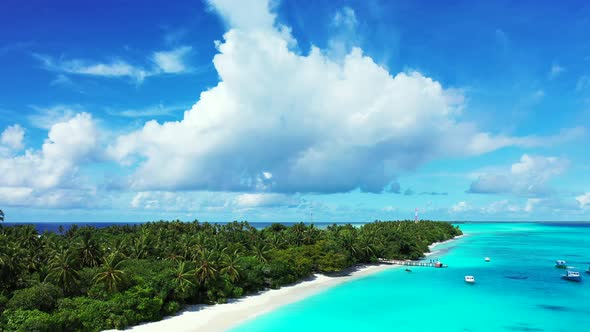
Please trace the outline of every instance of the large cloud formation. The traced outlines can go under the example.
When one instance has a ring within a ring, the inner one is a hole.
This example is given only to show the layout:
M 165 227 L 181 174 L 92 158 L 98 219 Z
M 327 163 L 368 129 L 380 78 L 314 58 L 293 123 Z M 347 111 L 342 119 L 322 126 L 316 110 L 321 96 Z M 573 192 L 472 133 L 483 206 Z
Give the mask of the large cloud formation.
M 442 88 L 441 84 L 415 71 L 392 75 L 357 48 L 353 48 L 343 59 L 334 60 L 314 46 L 305 56 L 293 50 L 294 39 L 286 27 L 278 25 L 267 1 L 252 0 L 244 2 L 212 0 L 211 4 L 230 26 L 222 42 L 217 42 L 218 53 L 212 60 L 221 80 L 216 86 L 202 93 L 198 102 L 186 112 L 182 121 L 159 123 L 150 120 L 142 129 L 120 137 L 110 149 L 110 155 L 125 165 L 138 165 L 134 175 L 128 180 L 134 190 L 202 190 L 296 192 L 344 192 L 359 188 L 364 191 L 378 192 L 386 188 L 398 188 L 395 179 L 399 171 L 411 169 L 437 157 L 480 154 L 508 145 L 535 145 L 531 139 L 497 137 L 478 131 L 474 125 L 458 120 L 464 104 L 462 94 L 455 90 Z
M 72 206 L 83 203 L 88 198 L 87 191 L 80 181 L 78 172 L 81 165 L 92 160 L 98 148 L 98 130 L 95 122 L 89 113 L 80 113 L 68 120 L 56 123 L 50 128 L 47 138 L 39 151 L 28 149 L 22 154 L 0 156 L 0 202 L 10 205 L 41 206 L 61 207 L 66 206 Z M 2 135 L 3 140 L 11 143 L 13 147 L 23 148 L 22 142 L 24 135 L 23 130 L 17 131 L 15 125 L 6 129 Z M 18 135 L 18 139 L 4 139 Z

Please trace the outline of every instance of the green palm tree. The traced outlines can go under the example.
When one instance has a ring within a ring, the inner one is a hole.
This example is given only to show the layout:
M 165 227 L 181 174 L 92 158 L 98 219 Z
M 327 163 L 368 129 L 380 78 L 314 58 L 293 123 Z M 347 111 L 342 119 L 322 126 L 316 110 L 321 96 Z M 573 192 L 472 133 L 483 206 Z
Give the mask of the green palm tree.
M 57 252 L 62 249 L 62 245 L 59 242 L 56 234 L 51 234 L 53 235 L 45 236 L 41 237 L 41 247 L 42 251 L 45 256 L 50 256 L 52 257 Z M 47 261 L 50 257 L 45 257 Z
M 255 244 L 253 249 L 254 253 L 254 257 L 261 263 L 267 263 L 268 259 L 269 251 L 269 249 L 267 245 L 261 241 L 260 241 Z
M 21 244 L 26 248 L 31 249 L 37 249 L 39 242 L 39 235 L 34 225 L 25 225 L 27 226 L 22 226 L 16 229 L 16 237 Z
M 318 229 L 312 224 L 304 231 L 303 239 L 303 243 L 307 245 L 310 245 L 316 242 L 318 237 L 319 233 Z
M 231 282 L 236 282 L 240 277 L 240 272 L 241 266 L 239 265 L 241 258 L 237 249 L 231 254 L 227 254 L 223 256 L 222 262 L 224 267 L 220 270 L 221 274 L 225 275 Z
M 5 218 L 5 216 L 4 212 L 0 209 L 0 222 L 3 222 Z
M 303 243 L 304 234 L 306 230 L 306 226 L 301 222 L 296 224 L 295 224 L 289 229 L 291 237 L 291 243 L 296 245 L 299 246 Z
M 173 250 L 166 258 L 165 256 L 165 260 L 171 261 L 177 263 L 178 263 L 184 260 L 184 257 L 181 255 L 180 255 L 174 251 Z
M 109 252 L 110 255 L 114 255 L 118 258 L 129 258 L 130 246 L 130 241 L 126 241 L 119 238 L 115 238 L 114 240 L 110 241 L 105 245 L 104 244 L 102 252 Z
M 217 264 L 216 258 L 214 253 L 210 251 L 206 251 L 201 254 L 200 260 L 196 261 L 197 265 L 194 272 L 197 281 L 203 284 L 213 281 L 217 278 L 218 271 L 216 267 L 216 262 Z
M 186 266 L 186 262 L 180 261 L 177 266 L 174 270 L 174 276 L 173 281 L 178 294 L 184 297 L 184 296 L 188 295 L 190 289 L 196 285 L 189 279 L 193 278 L 193 274 L 189 271 L 187 271 Z
M 278 233 L 271 233 L 269 236 L 268 240 L 271 245 L 274 249 L 282 249 L 286 248 L 287 242 L 282 232 Z
M 148 238 L 146 233 L 142 233 L 139 237 L 134 239 L 132 243 L 131 250 L 131 256 L 134 258 L 138 259 L 142 259 L 147 257 L 149 253 L 150 243 L 149 238 Z
M 346 229 L 342 231 L 341 231 L 339 235 L 341 244 L 349 253 L 352 258 L 357 257 L 358 249 L 358 247 L 356 241 L 356 236 L 354 232 L 350 230 Z
M 361 236 L 358 242 L 358 256 L 364 261 L 371 261 L 375 256 L 374 241 L 371 241 L 368 237 L 364 236 Z
M 0 234 L 0 269 L 1 269 L 5 266 L 8 261 L 9 257 L 8 253 L 6 249 L 8 246 L 8 240 L 7 236 L 1 233 Z
M 84 232 L 81 237 L 77 245 L 78 249 L 78 254 L 80 258 L 82 265 L 86 267 L 95 267 L 99 265 L 100 248 L 98 244 L 94 238 L 91 232 Z
M 123 281 L 125 276 L 125 272 L 121 268 L 122 260 L 118 261 L 116 260 L 116 256 L 112 254 L 103 259 L 102 270 L 94 277 L 95 283 L 101 283 L 105 285 L 106 289 L 110 292 L 117 291 L 118 288 Z
M 9 241 L 6 236 L 0 233 L 0 277 L 4 280 L 9 280 L 13 277 L 19 275 L 22 270 L 26 269 L 25 258 L 30 255 L 22 246 L 13 241 Z
M 45 279 L 61 287 L 66 293 L 75 288 L 81 278 L 76 268 L 77 264 L 73 252 L 69 249 L 65 250 L 63 249 L 56 252 L 54 256 L 49 260 L 48 269 L 48 273 Z

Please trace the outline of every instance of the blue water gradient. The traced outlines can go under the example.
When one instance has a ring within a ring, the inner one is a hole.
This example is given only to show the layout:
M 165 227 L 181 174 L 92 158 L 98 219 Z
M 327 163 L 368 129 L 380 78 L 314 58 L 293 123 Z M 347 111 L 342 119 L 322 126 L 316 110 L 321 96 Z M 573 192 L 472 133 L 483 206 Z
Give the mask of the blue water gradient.
M 234 329 L 235 332 L 250 331 L 478 331 L 590 331 L 590 274 L 583 273 L 584 283 L 575 283 L 559 279 L 564 270 L 555 269 L 554 264 L 555 259 L 564 259 L 582 273 L 590 267 L 590 228 L 580 225 L 518 224 L 463 224 L 459 226 L 469 235 L 438 247 L 436 257 L 450 266 L 446 269 L 413 268 L 411 274 L 397 268 L 338 286 L 250 321 Z M 464 275 L 475 275 L 476 285 L 465 284 Z M 489 263 L 483 261 L 487 255 L 492 259 Z

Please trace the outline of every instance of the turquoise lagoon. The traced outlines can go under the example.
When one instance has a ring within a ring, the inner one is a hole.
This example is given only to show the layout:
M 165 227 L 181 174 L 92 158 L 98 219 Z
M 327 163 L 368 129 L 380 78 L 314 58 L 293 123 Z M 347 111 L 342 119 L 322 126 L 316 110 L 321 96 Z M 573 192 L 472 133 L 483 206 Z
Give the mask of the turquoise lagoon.
M 487 224 L 459 224 L 467 236 L 435 248 L 438 252 L 434 255 L 450 267 L 446 269 L 413 268 L 411 274 L 401 269 L 393 269 L 340 285 L 247 322 L 232 331 L 487 331 L 590 331 L 590 274 L 583 273 L 584 282 L 574 283 L 559 279 L 563 271 L 554 267 L 554 260 L 563 259 L 581 273 L 590 267 L 590 225 L 568 225 L 487 223 Z M 476 285 L 465 284 L 464 275 L 475 275 Z M 527 277 L 527 279 L 511 279 L 507 276 Z M 483 262 L 486 256 L 492 258 L 490 263 Z

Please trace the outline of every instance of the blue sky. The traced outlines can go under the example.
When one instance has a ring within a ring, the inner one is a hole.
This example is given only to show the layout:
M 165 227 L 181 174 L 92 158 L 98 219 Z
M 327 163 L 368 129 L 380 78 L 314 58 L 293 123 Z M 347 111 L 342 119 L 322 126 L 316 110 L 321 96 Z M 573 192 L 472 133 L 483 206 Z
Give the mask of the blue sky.
M 317 221 L 358 221 L 412 218 L 415 207 L 423 218 L 451 220 L 538 220 L 575 221 L 590 220 L 590 156 L 588 152 L 590 117 L 590 7 L 586 2 L 478 1 L 319 1 L 217 0 L 162 2 L 104 1 L 100 5 L 73 1 L 8 1 L 0 6 L 0 204 L 9 221 L 140 221 L 161 219 L 279 221 Z

